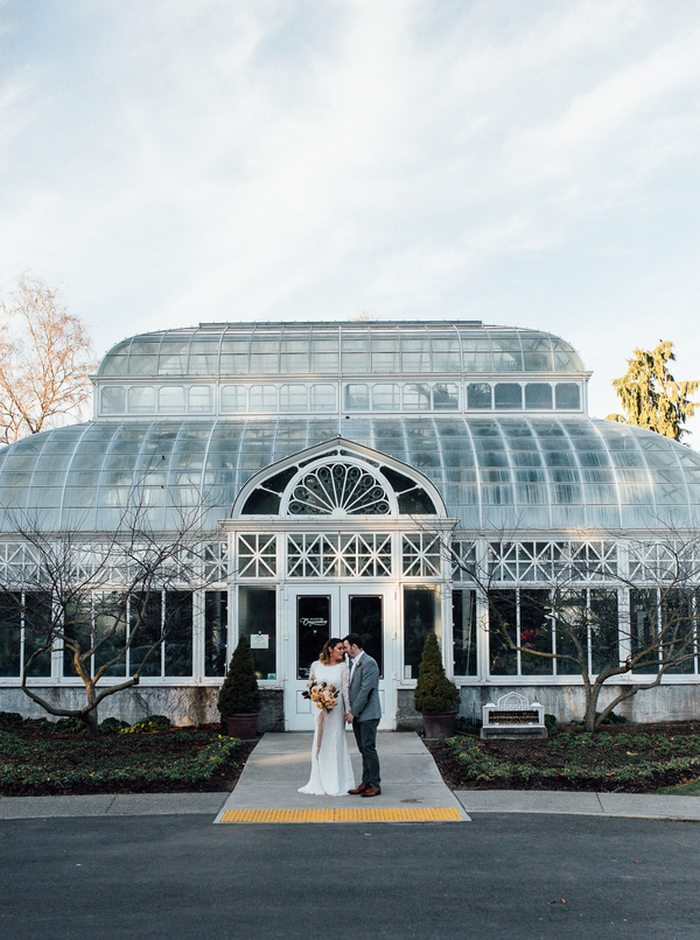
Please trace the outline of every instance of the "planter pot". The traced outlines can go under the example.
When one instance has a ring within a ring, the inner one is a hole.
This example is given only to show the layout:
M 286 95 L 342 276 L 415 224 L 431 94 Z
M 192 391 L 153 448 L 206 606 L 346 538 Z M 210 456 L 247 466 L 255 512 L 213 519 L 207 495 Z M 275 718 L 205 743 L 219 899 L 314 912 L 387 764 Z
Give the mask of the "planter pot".
M 226 716 L 227 731 L 230 736 L 239 738 L 244 741 L 255 740 L 257 733 L 257 726 L 259 711 L 252 713 L 241 713 L 231 716 Z
M 426 739 L 431 740 L 453 736 L 458 714 L 457 709 L 446 713 L 430 715 L 424 714 L 423 716 Z

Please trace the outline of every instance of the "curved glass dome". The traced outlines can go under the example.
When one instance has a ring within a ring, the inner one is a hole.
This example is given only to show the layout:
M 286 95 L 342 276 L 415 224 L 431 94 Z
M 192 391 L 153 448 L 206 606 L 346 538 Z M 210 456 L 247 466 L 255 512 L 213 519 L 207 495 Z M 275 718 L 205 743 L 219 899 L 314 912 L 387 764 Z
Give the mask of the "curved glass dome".
M 434 373 L 438 374 L 549 373 L 584 373 L 583 362 L 570 344 L 548 332 L 484 325 L 478 321 L 401 323 L 376 321 L 372 322 L 325 322 L 301 324 L 202 324 L 198 327 L 137 335 L 114 346 L 103 359 L 98 377 L 236 376 L 247 375 L 286 376 L 297 375 Z
M 218 520 L 227 516 L 242 485 L 259 470 L 316 444 L 343 436 L 419 469 L 442 493 L 450 516 L 460 518 L 462 527 L 471 531 L 491 527 L 512 531 L 601 529 L 649 531 L 700 526 L 700 454 L 654 433 L 578 415 L 562 418 L 533 416 L 361 418 L 337 419 L 303 419 L 98 422 L 63 428 L 28 437 L 0 451 L 0 497 L 4 532 L 13 531 L 12 517 L 34 520 L 45 529 L 111 530 L 118 525 L 125 507 L 135 492 L 154 529 L 177 528 L 182 508 L 207 506 L 205 525 L 214 531 Z

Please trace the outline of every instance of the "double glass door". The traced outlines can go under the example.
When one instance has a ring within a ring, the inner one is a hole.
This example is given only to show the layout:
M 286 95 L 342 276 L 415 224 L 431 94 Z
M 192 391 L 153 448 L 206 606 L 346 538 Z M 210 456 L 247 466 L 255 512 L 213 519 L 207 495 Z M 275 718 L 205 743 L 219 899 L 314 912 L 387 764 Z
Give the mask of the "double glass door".
M 395 622 L 392 588 L 364 584 L 357 586 L 328 586 L 300 587 L 290 589 L 285 605 L 287 649 L 287 663 L 285 689 L 286 730 L 313 730 L 316 707 L 301 695 L 306 688 L 311 664 L 317 659 L 323 645 L 329 637 L 342 638 L 353 632 L 362 635 L 366 652 L 378 661 L 380 672 L 380 684 L 379 691 L 383 714 L 380 728 L 393 728 L 395 723 L 395 667 L 393 662 Z

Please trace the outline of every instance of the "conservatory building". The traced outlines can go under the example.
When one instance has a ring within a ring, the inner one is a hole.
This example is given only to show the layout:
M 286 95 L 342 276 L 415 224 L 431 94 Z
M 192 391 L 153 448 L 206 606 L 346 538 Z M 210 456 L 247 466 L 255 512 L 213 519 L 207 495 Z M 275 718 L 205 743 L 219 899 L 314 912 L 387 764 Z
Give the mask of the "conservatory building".
M 591 674 L 635 655 L 673 604 L 695 618 L 694 592 L 663 591 L 680 548 L 687 554 L 700 528 L 700 453 L 654 433 L 587 416 L 587 370 L 569 343 L 545 332 L 464 322 L 213 323 L 134 336 L 109 350 L 94 378 L 94 419 L 34 435 L 0 449 L 0 710 L 42 714 L 21 689 L 23 669 L 37 642 L 29 604 L 13 605 L 7 598 L 35 594 L 55 605 L 54 586 L 41 584 L 43 545 L 80 545 L 70 573 L 84 577 L 96 597 L 120 589 L 120 564 L 104 564 L 106 546 L 124 543 L 127 520 L 149 544 L 200 546 L 198 577 L 164 582 L 148 599 L 149 636 L 163 637 L 137 685 L 105 700 L 99 713 L 132 720 L 157 712 L 183 724 L 216 720 L 216 696 L 239 635 L 249 635 L 264 701 L 263 728 L 301 730 L 312 728 L 311 704 L 302 697 L 309 669 L 326 638 L 358 632 L 380 665 L 384 728 L 410 726 L 415 719 L 413 693 L 425 636 L 437 633 L 447 671 L 461 688 L 461 714 L 479 718 L 482 705 L 514 689 L 562 720 L 582 717 L 582 678 L 556 621 L 579 611 L 579 648 Z M 692 653 L 665 670 L 659 686 L 629 700 L 620 710 L 634 720 L 698 717 L 698 658 Z M 85 692 L 60 643 L 32 659 L 27 682 L 56 704 L 78 705 Z M 139 647 L 134 643 L 101 680 L 103 685 L 122 682 L 133 673 Z M 613 682 L 608 696 L 628 683 L 648 682 L 656 667 L 652 658 Z M 115 646 L 96 645 L 91 668 L 96 671 Z M 119 636 L 127 641 L 134 622 L 127 602 Z M 102 629 L 96 600 L 90 628 L 98 640 Z

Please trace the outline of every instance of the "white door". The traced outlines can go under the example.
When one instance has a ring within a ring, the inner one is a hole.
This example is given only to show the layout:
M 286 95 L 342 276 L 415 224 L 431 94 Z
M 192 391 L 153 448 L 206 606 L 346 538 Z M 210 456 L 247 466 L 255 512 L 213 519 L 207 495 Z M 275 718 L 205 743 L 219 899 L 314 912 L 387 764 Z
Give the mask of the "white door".
M 284 614 L 286 646 L 285 719 L 287 731 L 314 730 L 315 707 L 301 695 L 306 688 L 310 664 L 316 660 L 325 641 L 331 636 L 342 638 L 352 632 L 362 634 L 367 652 L 376 659 L 380 667 L 379 691 L 382 710 L 381 729 L 393 729 L 395 725 L 396 697 L 395 617 L 394 588 L 362 583 L 354 586 L 336 585 L 288 586 Z

